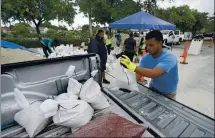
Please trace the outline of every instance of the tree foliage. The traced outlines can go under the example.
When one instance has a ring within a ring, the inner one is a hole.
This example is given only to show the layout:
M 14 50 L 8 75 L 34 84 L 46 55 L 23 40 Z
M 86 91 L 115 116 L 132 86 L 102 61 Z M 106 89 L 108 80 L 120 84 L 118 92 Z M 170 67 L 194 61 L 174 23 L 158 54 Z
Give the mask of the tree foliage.
M 182 6 L 176 7 L 174 6 L 170 8 L 164 9 L 161 8 L 154 10 L 154 15 L 164 20 L 174 24 L 176 25 L 176 27 L 184 32 L 185 31 L 191 31 L 194 33 L 201 30 L 205 27 L 207 26 L 208 20 L 208 13 L 202 12 L 204 13 L 198 12 L 198 11 L 194 9 L 190 9 L 190 7 L 186 5 L 184 5 Z
M 3 22 L 10 22 L 10 19 L 15 20 L 31 22 L 33 22 L 36 27 L 37 33 L 40 34 L 40 32 L 39 28 L 42 23 L 46 21 L 49 21 L 55 19 L 66 21 L 69 24 L 73 23 L 74 16 L 76 12 L 75 11 L 73 7 L 73 3 L 68 1 L 68 0 L 22 0 L 17 1 L 15 0 L 2 0 L 2 18 Z
M 15 37 L 19 37 L 20 36 L 24 37 L 28 37 L 30 33 L 29 29 L 30 25 L 25 23 L 19 23 L 15 24 L 15 25 L 12 30 L 12 35 Z
M 207 26 L 205 28 L 205 32 L 215 32 L 215 25 L 214 21 L 215 17 L 215 13 L 212 17 L 209 17 L 209 21 Z

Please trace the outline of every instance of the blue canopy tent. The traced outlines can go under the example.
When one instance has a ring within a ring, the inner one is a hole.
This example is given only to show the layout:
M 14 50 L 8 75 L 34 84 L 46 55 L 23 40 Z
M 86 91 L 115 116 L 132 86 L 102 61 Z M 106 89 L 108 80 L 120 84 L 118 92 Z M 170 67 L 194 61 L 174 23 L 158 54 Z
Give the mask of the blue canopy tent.
M 135 29 L 142 30 L 146 29 L 155 30 L 174 30 L 176 29 L 176 25 L 172 24 L 154 16 L 146 12 L 142 11 L 141 11 L 134 14 L 117 21 L 110 24 L 109 27 L 110 28 L 127 29 Z

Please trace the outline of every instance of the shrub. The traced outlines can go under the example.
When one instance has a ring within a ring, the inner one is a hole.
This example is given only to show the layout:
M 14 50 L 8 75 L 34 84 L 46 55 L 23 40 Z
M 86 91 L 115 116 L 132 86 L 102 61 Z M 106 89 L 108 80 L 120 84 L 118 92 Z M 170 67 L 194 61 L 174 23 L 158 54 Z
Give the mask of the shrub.
M 19 45 L 23 46 L 27 48 L 37 48 L 41 47 L 40 44 L 39 40 L 36 38 L 12 38 L 8 39 L 3 39 L 3 40 L 15 43 Z M 86 37 L 86 39 L 64 39 L 60 38 L 58 40 L 60 45 L 61 44 L 73 44 L 75 46 L 80 46 L 82 42 L 86 42 L 88 41 Z

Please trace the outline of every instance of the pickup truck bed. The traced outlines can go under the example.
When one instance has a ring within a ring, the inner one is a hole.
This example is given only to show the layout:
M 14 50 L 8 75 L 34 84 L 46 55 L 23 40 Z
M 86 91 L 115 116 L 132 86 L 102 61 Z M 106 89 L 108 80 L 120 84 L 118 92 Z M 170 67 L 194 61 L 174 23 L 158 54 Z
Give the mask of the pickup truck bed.
M 1 70 L 2 71 L 1 76 L 1 129 L 2 137 L 28 137 L 28 136 L 24 129 L 18 125 L 13 119 L 14 115 L 19 111 L 14 99 L 13 90 L 16 87 L 23 91 L 30 103 L 37 100 L 43 100 L 50 96 L 55 96 L 65 92 L 68 84 L 68 78 L 64 75 L 70 65 L 76 66 L 74 78 L 81 82 L 86 81 L 90 76 L 90 72 L 97 69 L 99 62 L 99 57 L 94 54 L 87 55 L 84 55 L 51 59 L 26 62 L 12 64 L 2 65 Z M 173 137 L 187 137 L 191 136 L 214 137 L 214 119 L 204 115 L 184 105 L 158 94 L 141 85 L 139 85 L 140 92 L 125 93 L 121 91 L 112 91 L 108 88 L 104 88 L 102 90 L 109 100 L 112 106 L 106 110 L 96 111 L 97 112 L 94 118 L 101 114 L 111 111 L 117 113 L 134 122 L 142 124 L 142 123 L 147 124 L 149 133 L 145 136 L 151 136 L 160 137 L 164 136 Z M 71 129 L 64 127 L 50 124 L 36 137 L 64 137 L 71 133 Z M 101 81 L 101 73 L 99 72 L 94 79 L 102 86 Z

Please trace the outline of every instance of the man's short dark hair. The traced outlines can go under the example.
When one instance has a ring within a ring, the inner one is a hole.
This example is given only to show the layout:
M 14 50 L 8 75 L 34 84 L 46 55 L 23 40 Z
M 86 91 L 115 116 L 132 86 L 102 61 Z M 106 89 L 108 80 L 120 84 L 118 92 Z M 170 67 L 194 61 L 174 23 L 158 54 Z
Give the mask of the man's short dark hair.
M 134 36 L 133 32 L 130 32 L 129 35 L 131 37 L 133 37 Z
M 163 37 L 162 33 L 158 30 L 154 30 L 148 33 L 147 34 L 145 38 L 147 40 L 154 38 L 155 39 L 158 41 L 162 41 L 163 43 Z
M 99 29 L 97 33 L 98 34 L 103 33 L 105 32 L 101 29 Z

